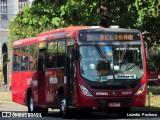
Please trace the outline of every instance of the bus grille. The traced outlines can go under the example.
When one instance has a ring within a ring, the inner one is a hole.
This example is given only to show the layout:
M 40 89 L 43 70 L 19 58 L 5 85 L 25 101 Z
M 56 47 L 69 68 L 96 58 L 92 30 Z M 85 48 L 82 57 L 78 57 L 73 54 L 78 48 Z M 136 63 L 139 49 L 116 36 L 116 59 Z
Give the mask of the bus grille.
M 124 84 L 126 85 L 121 84 L 123 85 L 117 85 L 111 84 L 113 85 L 89 85 L 91 88 L 96 89 L 110 90 L 118 90 L 131 89 L 135 88 L 137 84 L 128 85 Z

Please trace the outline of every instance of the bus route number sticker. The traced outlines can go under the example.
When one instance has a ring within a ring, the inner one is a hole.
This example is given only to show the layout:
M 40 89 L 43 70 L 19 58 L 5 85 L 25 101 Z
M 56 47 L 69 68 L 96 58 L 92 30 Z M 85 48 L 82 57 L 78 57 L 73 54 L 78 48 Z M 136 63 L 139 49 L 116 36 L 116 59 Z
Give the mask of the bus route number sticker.
M 50 76 L 52 77 L 49 78 L 50 84 L 54 84 L 57 83 L 57 77 Z

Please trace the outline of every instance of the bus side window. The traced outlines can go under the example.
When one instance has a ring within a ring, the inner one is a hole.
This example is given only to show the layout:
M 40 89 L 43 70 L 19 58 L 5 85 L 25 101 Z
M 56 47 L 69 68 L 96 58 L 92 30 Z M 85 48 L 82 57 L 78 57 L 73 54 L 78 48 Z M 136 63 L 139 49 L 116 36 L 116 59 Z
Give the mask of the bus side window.
M 65 45 L 65 41 L 59 41 L 58 44 L 58 56 L 57 60 L 58 58 L 57 63 L 57 67 L 65 67 L 65 58 L 66 60 L 65 56 L 66 58 Z
M 32 45 L 30 46 L 30 50 L 29 63 L 29 70 L 36 70 L 37 68 L 37 45 Z
M 21 60 L 20 59 L 20 48 L 14 48 L 13 51 L 13 71 L 20 71 Z
M 28 56 L 24 56 L 20 57 L 22 58 L 21 62 L 22 60 L 21 70 L 23 71 L 24 70 L 28 70 L 28 63 L 29 61 Z
M 14 55 L 14 60 L 13 67 L 13 71 L 20 71 L 20 56 L 18 55 Z
M 57 62 L 57 42 L 50 42 L 49 44 L 48 42 L 47 55 L 47 68 L 56 68 Z
M 26 47 L 22 47 L 21 50 L 21 56 L 22 54 L 21 59 L 21 70 L 24 71 L 28 70 L 29 66 L 29 57 L 28 59 L 29 55 L 29 46 L 24 46 Z

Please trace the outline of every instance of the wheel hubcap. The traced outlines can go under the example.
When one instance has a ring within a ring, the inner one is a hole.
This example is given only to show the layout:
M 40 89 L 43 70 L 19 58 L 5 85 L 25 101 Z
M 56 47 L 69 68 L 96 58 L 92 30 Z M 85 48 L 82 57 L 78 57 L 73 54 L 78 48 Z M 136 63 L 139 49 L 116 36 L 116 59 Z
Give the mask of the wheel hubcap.
M 31 96 L 30 101 L 30 106 L 29 104 L 30 108 L 30 111 L 33 112 L 33 100 Z
M 64 114 L 66 111 L 66 99 L 63 99 L 61 102 L 61 109 Z

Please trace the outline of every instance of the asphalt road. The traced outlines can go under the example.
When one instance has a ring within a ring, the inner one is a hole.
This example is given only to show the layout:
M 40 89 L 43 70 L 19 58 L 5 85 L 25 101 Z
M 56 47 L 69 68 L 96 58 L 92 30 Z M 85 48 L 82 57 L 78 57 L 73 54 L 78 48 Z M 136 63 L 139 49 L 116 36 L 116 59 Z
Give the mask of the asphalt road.
M 49 113 L 48 116 L 42 117 L 41 116 L 39 113 L 36 118 L 36 115 L 28 117 L 25 117 L 28 115 L 27 111 L 27 107 L 25 106 L 14 103 L 0 103 L 0 120 L 22 120 L 20 119 L 27 120 L 61 120 L 63 119 L 59 112 L 59 110 L 53 110 L 49 109 Z M 104 120 L 109 119 L 121 119 L 123 118 L 118 118 L 120 117 L 116 114 L 107 113 L 103 112 L 92 112 L 94 113 L 90 116 L 83 117 L 79 117 L 75 116 L 70 119 L 74 120 L 81 119 L 87 119 L 85 120 L 92 119 L 96 120 L 100 119 Z M 149 116 L 145 116 L 146 113 L 142 114 L 144 113 L 142 111 L 138 112 L 139 111 L 135 111 L 130 113 L 134 113 L 130 115 L 129 115 L 127 119 L 149 119 L 160 120 L 160 116 L 151 116 L 154 115 L 155 115 L 156 112 L 154 112 L 154 114 L 152 114 L 152 111 L 151 114 Z M 12 117 L 7 117 L 9 114 L 9 116 L 11 115 Z M 21 117 L 23 113 L 24 117 Z M 147 112 L 147 114 L 150 113 L 150 112 Z M 26 116 L 24 115 L 27 114 Z M 159 113 L 157 114 L 159 115 Z M 18 115 L 19 113 L 19 117 Z M 7 113 L 7 116 L 6 115 Z M 5 117 L 2 117 L 3 116 Z

